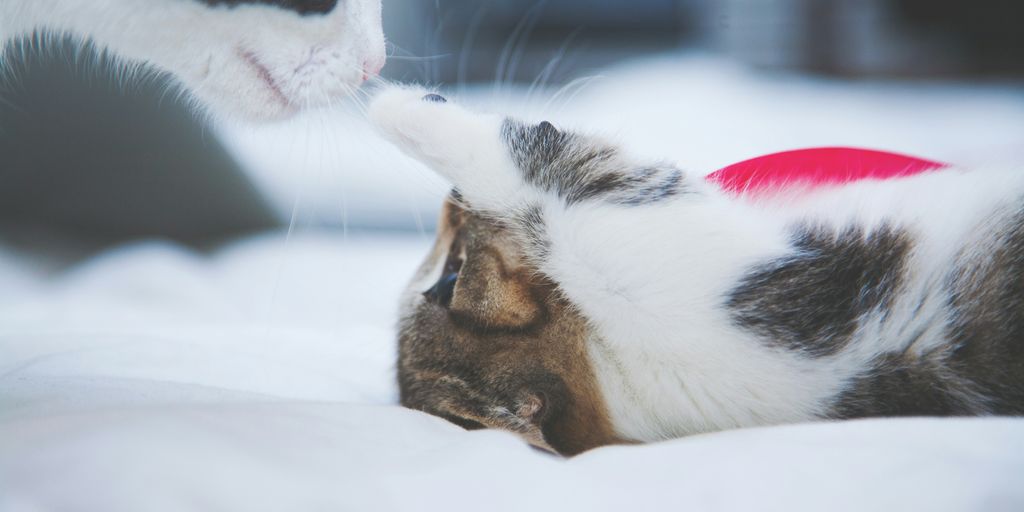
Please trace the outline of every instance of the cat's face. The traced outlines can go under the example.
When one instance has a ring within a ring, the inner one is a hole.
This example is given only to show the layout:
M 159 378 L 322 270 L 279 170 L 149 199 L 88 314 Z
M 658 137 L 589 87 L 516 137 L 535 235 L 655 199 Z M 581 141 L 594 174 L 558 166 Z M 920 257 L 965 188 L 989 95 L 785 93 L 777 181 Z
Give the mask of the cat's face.
M 348 96 L 368 78 L 376 75 L 384 65 L 385 55 L 380 0 L 186 0 L 202 4 L 206 12 L 201 19 L 184 16 L 176 21 L 190 58 L 182 59 L 166 56 L 166 66 L 182 77 L 187 86 L 202 100 L 218 110 L 250 119 L 275 119 L 289 116 L 305 108 L 327 105 Z
M 174 75 L 195 98 L 217 115 L 248 120 L 270 120 L 286 118 L 306 108 L 329 105 L 345 99 L 368 78 L 377 75 L 385 62 L 385 47 L 381 24 L 381 1 L 373 0 L 106 0 L 43 2 L 0 2 L 0 42 L 39 30 L 57 34 L 66 33 L 85 38 L 129 62 L 144 64 Z
M 523 262 L 522 252 L 501 225 L 462 208 L 454 195 L 444 206 L 436 244 L 403 297 L 400 331 L 399 375 L 402 405 L 434 414 L 468 428 L 493 428 L 516 432 L 534 445 L 569 456 L 595 447 L 619 442 L 613 431 L 587 353 L 587 340 L 593 334 L 585 321 L 560 295 L 553 284 Z

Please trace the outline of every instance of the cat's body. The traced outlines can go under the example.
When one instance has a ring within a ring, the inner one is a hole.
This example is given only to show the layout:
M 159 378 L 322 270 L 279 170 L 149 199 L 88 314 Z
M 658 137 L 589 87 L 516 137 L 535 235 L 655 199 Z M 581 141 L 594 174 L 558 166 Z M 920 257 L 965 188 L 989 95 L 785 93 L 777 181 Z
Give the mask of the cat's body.
M 144 64 L 175 75 L 201 103 L 211 106 L 215 113 L 258 120 L 285 118 L 306 107 L 328 104 L 345 96 L 382 68 L 385 57 L 379 0 L 6 0 L 0 3 L 0 47 L 13 40 L 37 33 L 75 36 L 92 42 L 133 64 Z
M 531 126 L 497 117 L 474 115 L 416 89 L 383 93 L 370 109 L 382 133 L 453 182 L 461 196 L 447 206 L 438 243 L 404 300 L 399 369 L 403 403 L 466 424 L 517 430 L 535 444 L 568 454 L 615 442 L 645 442 L 723 429 L 814 420 L 897 415 L 1024 415 L 1024 172 L 942 170 L 904 178 L 777 194 L 757 200 L 736 196 L 672 166 L 631 161 L 620 149 L 595 139 L 559 131 L 547 123 Z

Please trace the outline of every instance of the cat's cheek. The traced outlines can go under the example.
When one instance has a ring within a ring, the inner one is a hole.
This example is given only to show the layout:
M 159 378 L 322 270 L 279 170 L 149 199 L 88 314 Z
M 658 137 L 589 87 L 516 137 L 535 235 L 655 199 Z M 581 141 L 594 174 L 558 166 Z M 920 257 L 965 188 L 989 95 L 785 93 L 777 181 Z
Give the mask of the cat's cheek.
M 214 112 L 227 118 L 245 121 L 272 121 L 288 119 L 299 111 L 299 107 L 287 98 L 279 88 L 257 68 L 247 65 L 243 59 L 220 63 L 210 62 L 188 74 L 182 73 L 183 79 L 187 88 L 192 90 L 199 103 L 212 106 Z

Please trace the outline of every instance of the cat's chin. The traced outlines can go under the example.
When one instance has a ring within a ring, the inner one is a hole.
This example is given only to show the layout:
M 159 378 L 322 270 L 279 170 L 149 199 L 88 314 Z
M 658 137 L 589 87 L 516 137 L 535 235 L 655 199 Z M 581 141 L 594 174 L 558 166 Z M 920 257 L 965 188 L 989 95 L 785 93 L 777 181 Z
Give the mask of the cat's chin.
M 234 70 L 211 74 L 199 80 L 183 82 L 184 88 L 193 92 L 193 96 L 207 113 L 229 121 L 249 122 L 273 122 L 286 121 L 305 111 L 325 108 L 342 103 L 350 98 L 366 79 L 376 76 L 379 68 L 340 78 L 335 75 L 330 79 L 312 83 L 308 80 L 292 80 L 281 78 L 254 53 L 239 51 L 237 62 L 232 63 Z
M 277 98 L 268 99 L 264 104 L 260 105 L 253 104 L 250 100 L 239 100 L 232 98 L 213 96 L 204 96 L 198 90 L 195 95 L 200 110 L 212 118 L 241 123 L 271 123 L 287 121 L 295 117 L 304 110 L 293 104 L 280 102 Z
M 383 64 L 383 58 L 366 61 L 361 68 L 351 70 L 329 65 L 330 59 L 311 66 L 305 74 L 297 74 L 293 63 L 275 63 L 273 59 L 252 51 L 238 48 L 229 61 L 218 69 L 191 70 L 178 74 L 185 77 L 184 86 L 207 112 L 217 117 L 244 122 L 270 122 L 288 120 L 303 111 L 342 104 L 350 99 L 366 80 L 377 76 Z

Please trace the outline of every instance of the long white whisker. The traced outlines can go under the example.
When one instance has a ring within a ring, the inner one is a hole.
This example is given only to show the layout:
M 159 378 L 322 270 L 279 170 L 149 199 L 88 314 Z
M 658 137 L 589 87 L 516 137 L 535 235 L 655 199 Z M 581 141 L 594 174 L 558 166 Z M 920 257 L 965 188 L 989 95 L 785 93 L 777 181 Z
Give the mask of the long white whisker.
M 538 88 L 546 88 L 547 84 L 551 77 L 558 68 L 567 52 L 569 47 L 577 36 L 581 33 L 582 29 L 578 29 L 569 35 L 552 58 L 549 61 L 538 76 L 530 86 L 527 92 L 527 101 L 531 101 L 535 93 Z
M 595 76 L 581 77 L 573 80 L 565 85 L 550 97 L 543 107 L 545 111 L 552 110 L 552 106 L 557 102 L 561 101 L 563 105 L 570 101 L 578 95 L 580 91 L 594 81 L 604 78 L 602 75 L 593 75 Z M 572 94 L 566 97 L 570 93 Z
M 496 70 L 494 95 L 499 97 L 504 88 L 505 84 L 512 80 L 508 70 L 515 71 L 521 58 L 521 54 L 517 57 L 513 56 L 517 52 L 524 52 L 528 33 L 536 24 L 539 17 L 539 13 L 545 4 L 545 0 L 540 0 L 519 20 L 502 49 Z
M 424 61 L 433 61 L 445 59 L 454 56 L 450 53 L 443 54 L 424 56 L 420 57 L 404 56 L 395 56 L 389 57 L 390 60 L 401 61 L 421 62 Z
M 545 6 L 547 0 L 539 0 L 527 13 L 524 19 L 527 20 L 527 25 L 521 36 L 520 41 L 512 55 L 507 71 L 506 82 L 510 83 L 514 82 L 517 71 L 528 46 L 529 39 L 539 21 L 541 12 Z
M 464 92 L 469 62 L 472 54 L 472 48 L 474 45 L 486 12 L 486 3 L 479 8 L 477 12 L 471 20 L 463 42 L 459 60 L 457 67 L 456 83 L 460 94 Z

